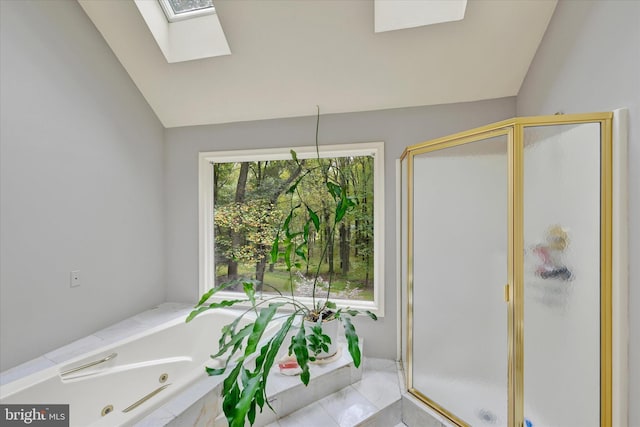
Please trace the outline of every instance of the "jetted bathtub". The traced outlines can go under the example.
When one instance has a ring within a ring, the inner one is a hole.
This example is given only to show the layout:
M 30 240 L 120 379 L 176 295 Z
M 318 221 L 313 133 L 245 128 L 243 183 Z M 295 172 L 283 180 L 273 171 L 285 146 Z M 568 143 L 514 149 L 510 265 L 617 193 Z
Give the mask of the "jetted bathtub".
M 131 425 L 201 378 L 206 376 L 204 366 L 221 366 L 222 360 L 212 360 L 210 355 L 216 352 L 222 326 L 233 321 L 239 312 L 232 310 L 221 309 L 205 312 L 187 324 L 183 316 L 131 337 L 4 385 L 0 389 L 0 404 L 69 404 L 70 426 L 75 427 L 98 427 Z

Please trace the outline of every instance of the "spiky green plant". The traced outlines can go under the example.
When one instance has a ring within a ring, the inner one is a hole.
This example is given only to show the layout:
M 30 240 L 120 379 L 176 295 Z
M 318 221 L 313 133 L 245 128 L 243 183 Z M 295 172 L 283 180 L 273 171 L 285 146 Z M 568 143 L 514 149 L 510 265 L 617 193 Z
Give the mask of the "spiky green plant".
M 287 349 L 289 355 L 294 355 L 301 369 L 300 380 L 307 386 L 310 379 L 309 363 L 314 361 L 319 353 L 327 351 L 332 339 L 323 332 L 323 322 L 337 318 L 343 324 L 348 350 L 356 367 L 360 367 L 361 357 L 359 338 L 351 319 L 362 312 L 348 308 L 339 308 L 329 299 L 331 288 L 331 276 L 328 282 L 328 289 L 319 296 L 320 262 L 313 274 L 311 307 L 306 305 L 294 295 L 294 269 L 308 264 L 306 253 L 311 230 L 320 233 L 321 227 L 328 225 L 329 234 L 324 242 L 320 260 L 324 258 L 338 226 L 347 213 L 356 207 L 357 201 L 348 196 L 346 187 L 329 174 L 330 168 L 339 175 L 340 170 L 319 156 L 318 135 L 320 113 L 318 108 L 315 140 L 316 158 L 311 161 L 299 161 L 295 151 L 291 150 L 291 157 L 303 171 L 287 191 L 290 202 L 290 208 L 272 244 L 270 255 L 272 264 L 282 258 L 289 274 L 290 295 L 285 295 L 276 289 L 277 295 L 256 299 L 257 282 L 249 280 L 242 281 L 244 298 L 208 303 L 216 293 L 232 286 L 237 286 L 237 282 L 228 282 L 206 292 L 186 319 L 187 323 L 202 313 L 209 310 L 249 304 L 232 322 L 222 327 L 217 352 L 210 357 L 214 359 L 224 358 L 224 366 L 217 368 L 205 368 L 209 375 L 226 375 L 222 385 L 223 410 L 230 427 L 243 427 L 246 420 L 253 426 L 258 410 L 262 411 L 265 405 L 273 410 L 267 399 L 266 391 L 268 376 L 289 332 L 293 333 Z M 334 208 L 328 218 L 315 212 L 300 193 L 301 184 L 314 176 L 314 171 L 321 173 L 325 193 Z M 304 319 L 316 323 L 307 334 L 303 323 Z M 274 325 L 278 332 L 264 336 L 270 325 Z M 377 320 L 375 313 L 364 311 L 372 320 Z M 249 313 L 255 313 L 255 319 L 247 317 Z M 286 313 L 278 312 L 280 308 L 287 308 Z

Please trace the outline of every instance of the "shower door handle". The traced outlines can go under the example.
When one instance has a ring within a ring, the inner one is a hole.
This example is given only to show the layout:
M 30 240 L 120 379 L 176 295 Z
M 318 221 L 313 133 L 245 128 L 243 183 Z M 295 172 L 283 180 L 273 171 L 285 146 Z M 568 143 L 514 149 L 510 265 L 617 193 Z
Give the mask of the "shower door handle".
M 504 286 L 504 299 L 507 304 L 510 300 L 510 286 L 511 285 L 507 284 L 505 285 Z

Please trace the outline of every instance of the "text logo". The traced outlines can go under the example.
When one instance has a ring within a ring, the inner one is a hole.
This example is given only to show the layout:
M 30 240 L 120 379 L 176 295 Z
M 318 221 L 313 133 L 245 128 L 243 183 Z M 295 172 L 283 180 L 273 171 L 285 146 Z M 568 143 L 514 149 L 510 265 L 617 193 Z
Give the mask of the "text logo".
M 51 427 L 69 427 L 69 404 L 63 404 L 41 405 L 25 404 L 11 404 L 7 405 L 0 405 L 0 425 L 9 427 L 20 426 Z

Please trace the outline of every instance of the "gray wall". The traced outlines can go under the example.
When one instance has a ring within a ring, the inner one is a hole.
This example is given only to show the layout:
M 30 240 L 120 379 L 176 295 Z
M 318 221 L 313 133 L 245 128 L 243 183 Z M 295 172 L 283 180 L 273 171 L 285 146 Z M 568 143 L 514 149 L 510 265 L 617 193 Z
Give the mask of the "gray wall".
M 163 128 L 127 74 L 76 1 L 0 1 L 1 78 L 0 165 L 0 266 L 0 371 L 30 359 L 165 300 L 164 273 Z M 81 287 L 70 289 L 70 270 L 81 270 Z
M 395 163 L 405 146 L 515 116 L 515 98 L 504 98 L 490 101 L 354 113 L 321 116 L 319 139 L 321 144 L 385 141 L 385 283 L 386 316 L 375 324 L 368 319 L 360 319 L 356 325 L 364 340 L 366 354 L 370 356 L 392 358 L 396 356 L 396 253 L 396 218 Z M 197 302 L 198 292 L 198 151 L 305 146 L 314 143 L 315 117 L 306 117 L 167 129 L 165 136 L 166 146 L 167 280 L 169 301 Z M 310 106 L 310 113 L 313 114 L 314 106 Z
M 132 82 L 76 1 L 0 1 L 0 90 L 2 94 L 0 112 L 0 371 L 166 300 L 194 302 L 198 293 L 197 156 L 198 151 L 312 145 L 315 117 L 307 117 L 164 130 Z M 322 144 L 379 141 L 386 142 L 386 317 L 376 324 L 364 321 L 357 325 L 365 339 L 367 355 L 395 358 L 396 326 L 395 237 L 395 160 L 408 145 L 517 115 L 605 111 L 620 107 L 630 107 L 630 260 L 640 259 L 640 170 L 640 86 L 640 1 L 571 1 L 561 0 L 517 99 L 509 98 L 471 103 L 322 116 L 320 138 Z M 630 402 L 640 402 L 640 265 L 630 264 Z M 69 271 L 81 270 L 81 287 L 69 288 Z M 631 403 L 630 425 L 640 425 L 640 407 Z
M 553 114 L 558 111 L 569 113 L 608 111 L 622 107 L 629 107 L 629 258 L 630 262 L 629 281 L 629 314 L 630 332 L 629 355 L 630 390 L 629 395 L 629 426 L 640 426 L 640 330 L 640 263 L 640 221 L 640 93 L 640 1 L 569 1 L 561 0 L 557 8 L 524 82 L 517 99 L 517 115 Z

